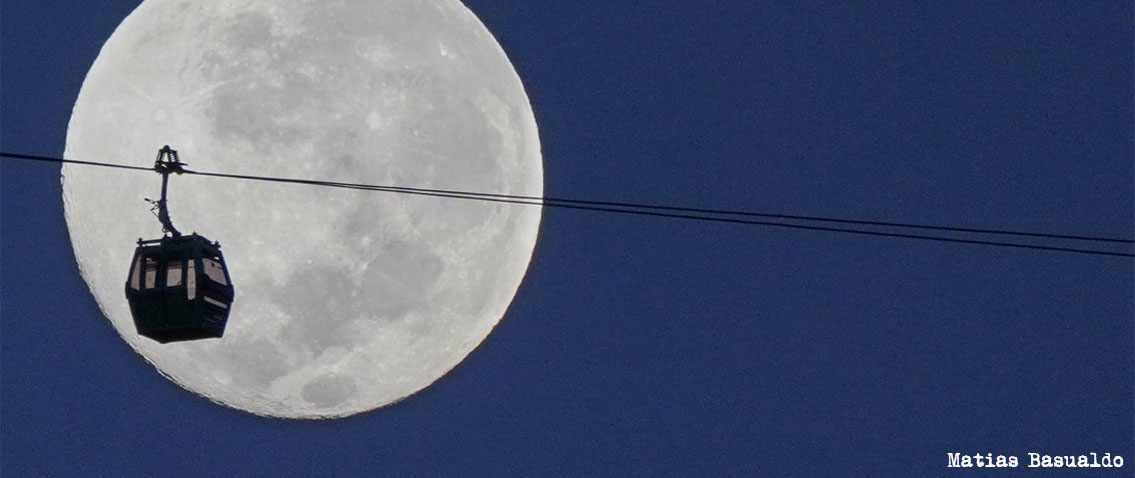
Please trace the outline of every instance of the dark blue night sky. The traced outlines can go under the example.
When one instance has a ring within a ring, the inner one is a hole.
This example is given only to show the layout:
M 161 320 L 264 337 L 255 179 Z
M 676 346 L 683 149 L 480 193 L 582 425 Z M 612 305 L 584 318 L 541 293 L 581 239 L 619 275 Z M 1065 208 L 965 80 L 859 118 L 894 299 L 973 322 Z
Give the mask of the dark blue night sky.
M 333 422 L 298 422 L 260 418 L 212 404 L 163 379 L 117 336 L 80 278 L 64 224 L 58 166 L 3 160 L 0 181 L 0 312 L 0 475 L 15 476 L 949 476 L 947 452 L 1017 455 L 1026 474 L 1028 454 L 1119 453 L 1128 461 L 1123 470 L 1095 470 L 1097 476 L 1128 476 L 1135 465 L 1133 263 L 1131 259 L 548 210 L 528 275 L 503 322 L 469 358 L 436 384 L 392 407 Z M 1126 237 L 1135 229 L 1133 150 L 1133 8 L 1131 2 L 592 2 L 466 2 L 500 41 L 524 81 L 540 126 L 548 196 L 648 202 L 854 218 Z M 2 0 L 2 148 L 7 151 L 60 156 L 72 105 L 100 46 L 139 1 Z

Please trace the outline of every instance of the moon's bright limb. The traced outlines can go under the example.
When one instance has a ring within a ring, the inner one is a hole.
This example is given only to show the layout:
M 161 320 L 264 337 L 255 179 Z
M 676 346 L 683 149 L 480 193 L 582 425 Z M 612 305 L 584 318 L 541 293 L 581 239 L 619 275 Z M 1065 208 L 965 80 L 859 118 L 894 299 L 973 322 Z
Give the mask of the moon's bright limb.
M 542 164 L 533 112 L 518 77 L 497 42 L 469 10 L 454 0 L 147 0 L 122 23 L 103 48 L 85 80 L 70 121 L 65 157 L 150 166 L 160 146 L 171 144 L 192 170 L 542 196 Z M 170 207 L 174 223 L 184 232 L 196 231 L 222 244 L 238 297 L 223 339 L 161 345 L 136 335 L 122 290 L 135 239 L 159 237 L 161 229 L 142 198 L 158 196 L 159 175 L 80 166 L 63 167 L 65 215 L 81 271 L 100 307 L 124 339 L 171 380 L 217 402 L 260 415 L 305 418 L 345 416 L 392 403 L 432 383 L 467 356 L 500 320 L 520 284 L 534 248 L 540 217 L 539 207 L 185 176 L 170 178 Z

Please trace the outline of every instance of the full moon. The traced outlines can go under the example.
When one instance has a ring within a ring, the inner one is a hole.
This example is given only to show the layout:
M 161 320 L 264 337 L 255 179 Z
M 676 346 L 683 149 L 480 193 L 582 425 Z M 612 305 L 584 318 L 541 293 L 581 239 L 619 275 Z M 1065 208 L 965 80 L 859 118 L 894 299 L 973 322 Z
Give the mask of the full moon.
M 535 247 L 541 207 L 182 175 L 170 177 L 169 204 L 174 224 L 185 234 L 194 231 L 220 243 L 237 293 L 224 338 L 162 345 L 137 335 L 123 292 L 136 239 L 161 237 L 160 225 L 143 199 L 160 196 L 159 174 L 67 164 L 62 171 L 65 216 L 80 271 L 102 311 L 125 341 L 170 380 L 217 403 L 267 417 L 326 418 L 350 415 L 393 403 L 435 382 L 467 356 L 503 317 L 523 278 Z M 83 84 L 69 123 L 65 157 L 151 167 L 160 147 L 169 143 L 191 170 L 226 173 L 535 196 L 543 194 L 543 170 L 535 119 L 520 79 L 498 43 L 479 20 L 456 0 L 147 0 L 125 19 L 102 48 Z

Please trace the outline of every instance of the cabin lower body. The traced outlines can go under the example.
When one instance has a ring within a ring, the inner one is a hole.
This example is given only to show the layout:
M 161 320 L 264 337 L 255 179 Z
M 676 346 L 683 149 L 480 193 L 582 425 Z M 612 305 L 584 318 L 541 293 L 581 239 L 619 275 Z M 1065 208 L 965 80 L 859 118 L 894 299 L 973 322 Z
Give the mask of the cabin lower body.
M 165 343 L 222 337 L 227 323 L 228 308 L 207 303 L 204 295 L 194 299 L 186 296 L 177 297 L 163 292 L 156 294 L 139 293 L 130 304 L 131 311 L 138 334 L 152 339 L 160 343 Z
M 161 343 L 223 337 L 234 294 L 233 288 L 219 246 L 198 235 L 187 236 L 167 237 L 149 241 L 139 240 L 130 269 L 125 290 L 137 333 Z

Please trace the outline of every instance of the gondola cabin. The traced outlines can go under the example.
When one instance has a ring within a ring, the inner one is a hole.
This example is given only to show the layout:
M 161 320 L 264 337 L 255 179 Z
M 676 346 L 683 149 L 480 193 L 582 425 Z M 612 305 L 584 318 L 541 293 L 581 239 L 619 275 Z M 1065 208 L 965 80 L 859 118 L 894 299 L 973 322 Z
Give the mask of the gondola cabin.
M 234 290 L 219 245 L 195 234 L 143 241 L 139 239 L 126 284 L 126 296 L 138 334 L 162 343 L 222 337 L 234 297 Z

